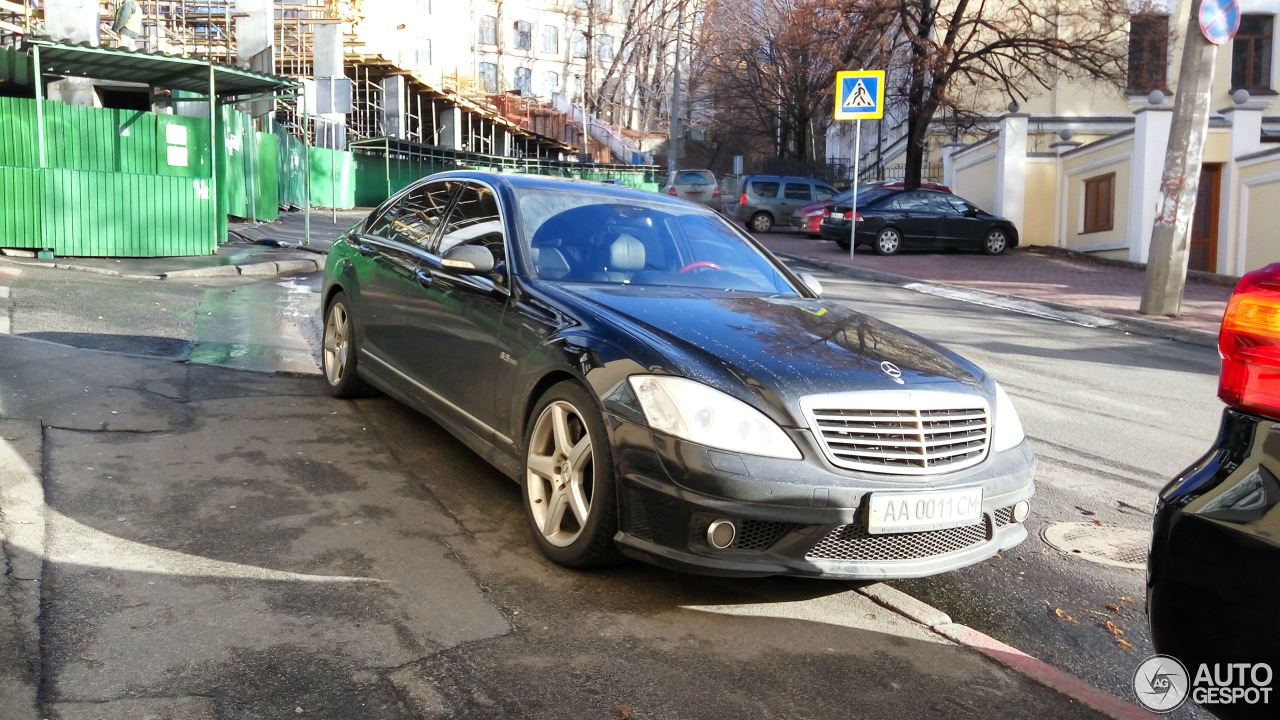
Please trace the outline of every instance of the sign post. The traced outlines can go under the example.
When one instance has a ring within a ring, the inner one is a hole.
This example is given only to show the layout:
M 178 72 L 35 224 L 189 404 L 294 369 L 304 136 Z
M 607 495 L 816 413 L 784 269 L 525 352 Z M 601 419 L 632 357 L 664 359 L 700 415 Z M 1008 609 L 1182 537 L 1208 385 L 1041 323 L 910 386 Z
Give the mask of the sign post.
M 883 115 L 884 84 L 885 72 L 880 70 L 839 71 L 836 79 L 834 120 L 855 120 L 855 144 L 851 190 L 850 227 L 850 258 L 855 254 L 856 245 L 857 199 L 859 176 L 861 125 L 862 119 L 881 119 Z
M 1237 0 L 1202 0 L 1190 9 L 1171 127 L 1161 185 L 1161 194 L 1148 248 L 1144 288 L 1139 310 L 1141 314 L 1177 317 L 1180 311 L 1188 266 L 1190 245 L 1189 233 L 1194 214 L 1209 122 L 1211 96 L 1218 46 L 1229 41 L 1238 29 L 1240 16 Z

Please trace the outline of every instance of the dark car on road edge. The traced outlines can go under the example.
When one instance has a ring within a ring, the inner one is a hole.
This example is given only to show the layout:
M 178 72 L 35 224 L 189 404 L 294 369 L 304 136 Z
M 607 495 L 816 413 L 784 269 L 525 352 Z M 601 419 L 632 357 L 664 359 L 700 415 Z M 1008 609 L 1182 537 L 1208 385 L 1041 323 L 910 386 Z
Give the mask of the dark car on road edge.
M 425 178 L 393 197 L 333 244 L 323 281 L 323 370 L 334 396 L 351 396 L 364 381 L 430 416 L 523 487 L 524 512 L 538 549 L 558 563 L 578 567 L 612 563 L 624 554 L 672 568 L 723 575 L 797 575 L 870 578 L 922 576 L 976 563 L 1023 541 L 1035 464 L 1013 404 L 997 383 L 975 366 L 937 345 L 820 297 L 816 279 L 794 274 L 749 236 L 709 209 L 661 195 L 546 177 L 453 172 Z
M 878 255 L 893 255 L 903 249 L 978 249 L 987 254 L 997 255 L 1018 244 L 1018 232 L 1010 221 L 983 211 L 975 205 L 951 193 L 928 189 L 907 190 L 889 186 L 876 188 L 856 198 L 858 220 L 857 244 L 871 246 Z M 847 203 L 827 206 L 820 228 L 822 238 L 836 241 L 839 247 L 846 250 L 850 247 L 849 216 L 851 209 Z
M 1269 702 L 1200 702 L 1221 718 L 1275 718 L 1280 716 L 1280 705 L 1272 675 L 1280 672 L 1280 379 L 1280 267 L 1280 262 L 1244 275 L 1229 302 L 1220 331 L 1219 354 L 1223 357 L 1218 396 L 1226 403 L 1214 447 L 1160 491 L 1154 519 L 1147 580 L 1147 606 L 1153 642 L 1157 651 L 1180 660 L 1193 682 L 1203 665 L 1224 679 L 1232 673 L 1227 664 L 1248 663 L 1250 682 L 1258 664 L 1269 665 L 1265 675 L 1272 688 Z M 1193 702 L 1207 698 L 1193 691 Z

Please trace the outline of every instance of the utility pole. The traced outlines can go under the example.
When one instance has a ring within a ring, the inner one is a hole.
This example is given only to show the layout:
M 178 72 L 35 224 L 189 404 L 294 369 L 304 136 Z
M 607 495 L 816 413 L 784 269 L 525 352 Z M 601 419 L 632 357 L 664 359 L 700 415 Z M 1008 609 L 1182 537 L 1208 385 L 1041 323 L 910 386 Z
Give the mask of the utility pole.
M 676 30 L 677 38 L 675 62 L 673 76 L 673 90 L 670 113 L 668 155 L 668 173 L 674 173 L 677 169 L 677 157 L 679 153 L 680 129 L 680 119 L 682 44 L 685 0 L 678 0 Z
M 1189 16 L 1184 39 L 1184 49 L 1177 87 L 1174 111 L 1161 187 L 1161 198 L 1152 232 L 1145 275 L 1145 286 L 1139 310 L 1142 314 L 1178 316 L 1185 283 L 1189 254 L 1189 231 L 1195 208 L 1209 119 L 1209 105 L 1218 47 L 1206 39 L 1200 27 L 1199 9 L 1203 0 L 1185 2 Z

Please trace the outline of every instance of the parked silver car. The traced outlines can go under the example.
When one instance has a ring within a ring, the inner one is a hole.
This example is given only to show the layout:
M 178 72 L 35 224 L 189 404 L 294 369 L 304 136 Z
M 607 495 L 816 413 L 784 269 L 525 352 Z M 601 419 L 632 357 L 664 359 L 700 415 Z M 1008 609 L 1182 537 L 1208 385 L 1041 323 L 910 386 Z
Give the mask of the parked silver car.
M 752 232 L 769 232 L 775 224 L 787 225 L 792 214 L 800 208 L 813 202 L 829 200 L 838 194 L 837 190 L 823 182 L 812 178 L 770 175 L 748 175 L 743 177 L 737 203 L 725 202 L 724 211 L 739 221 L 744 222 Z
M 718 211 L 721 209 L 721 192 L 719 184 L 714 174 L 709 170 L 679 170 L 670 174 L 661 192 L 671 196 L 699 203 Z

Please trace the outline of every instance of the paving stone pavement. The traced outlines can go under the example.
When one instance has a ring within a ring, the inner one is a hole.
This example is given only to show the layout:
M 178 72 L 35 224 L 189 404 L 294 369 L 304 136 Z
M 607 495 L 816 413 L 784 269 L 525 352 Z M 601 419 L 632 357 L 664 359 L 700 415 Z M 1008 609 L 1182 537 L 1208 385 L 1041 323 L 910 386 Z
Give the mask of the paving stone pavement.
M 1174 326 L 1216 334 L 1234 286 L 1189 278 L 1185 288 L 1181 315 L 1175 319 L 1146 316 L 1137 313 L 1146 277 L 1142 269 L 1099 263 L 1085 257 L 1070 257 L 1056 249 L 1032 246 L 1014 249 L 994 258 L 975 252 L 906 252 L 886 257 L 876 255 L 862 247 L 852 259 L 831 241 L 813 239 L 790 231 L 754 235 L 774 253 L 810 258 L 923 280 L 1091 309 L 1121 316 L 1159 321 Z

